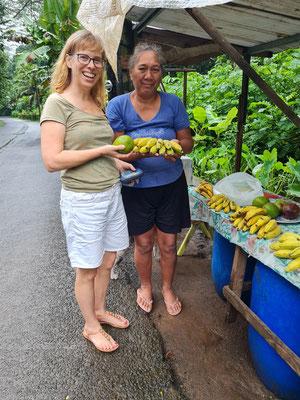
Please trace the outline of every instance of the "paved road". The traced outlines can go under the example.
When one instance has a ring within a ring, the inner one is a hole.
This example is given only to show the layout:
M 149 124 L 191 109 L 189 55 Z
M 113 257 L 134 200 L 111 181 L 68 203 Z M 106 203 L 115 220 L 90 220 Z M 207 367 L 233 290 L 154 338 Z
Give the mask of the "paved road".
M 43 167 L 40 152 L 40 132 L 38 123 L 0 118 L 6 124 L 0 128 L 0 271 L 0 400 L 123 400 L 139 400 L 184 399 L 173 379 L 170 367 L 163 357 L 162 341 L 151 321 L 136 305 L 135 289 L 138 282 L 132 259 L 132 251 L 127 251 L 119 267 L 119 279 L 111 281 L 108 297 L 108 309 L 125 314 L 132 323 L 128 330 L 107 329 L 119 343 L 120 347 L 115 353 L 107 354 L 100 353 L 81 336 L 83 321 L 74 298 L 74 271 L 70 268 L 66 251 L 65 240 L 60 220 L 59 205 L 60 180 L 58 173 L 50 174 Z

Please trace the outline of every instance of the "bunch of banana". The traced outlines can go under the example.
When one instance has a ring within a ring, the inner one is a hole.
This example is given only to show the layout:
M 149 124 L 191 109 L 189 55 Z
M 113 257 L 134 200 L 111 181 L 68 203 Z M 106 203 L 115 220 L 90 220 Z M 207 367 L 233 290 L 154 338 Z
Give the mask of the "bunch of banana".
M 155 154 L 157 153 L 161 155 L 168 155 L 172 156 L 175 154 L 182 155 L 183 153 L 182 147 L 177 142 L 166 140 L 147 137 L 148 138 L 137 138 L 133 140 L 135 145 L 133 149 L 134 152 L 144 154 Z
M 300 235 L 290 232 L 286 232 L 279 237 L 277 242 L 270 245 L 270 249 L 276 250 L 273 255 L 280 258 L 293 259 L 287 266 L 285 270 L 287 272 L 294 271 L 300 268 Z
M 241 208 L 230 216 L 230 220 L 232 221 L 234 226 L 239 230 L 247 231 L 251 234 L 257 233 L 257 239 L 269 239 L 277 237 L 281 232 L 281 228 L 277 224 L 276 220 L 269 217 L 264 209 L 259 207 L 251 206 L 247 206 Z
M 206 181 L 202 181 L 195 190 L 195 191 L 203 196 L 207 199 L 211 199 L 213 195 L 213 185 Z
M 210 208 L 215 210 L 217 212 L 224 211 L 222 212 L 228 213 L 231 211 L 235 211 L 239 209 L 240 208 L 237 204 L 226 197 L 226 196 L 222 194 L 219 194 L 212 196 L 210 200 L 207 204 Z

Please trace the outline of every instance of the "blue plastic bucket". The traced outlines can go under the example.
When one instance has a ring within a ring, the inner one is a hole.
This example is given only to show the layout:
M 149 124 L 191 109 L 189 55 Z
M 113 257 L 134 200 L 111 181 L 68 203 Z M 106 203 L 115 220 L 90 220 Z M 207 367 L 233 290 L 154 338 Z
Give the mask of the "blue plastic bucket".
M 294 353 L 300 356 L 300 290 L 270 268 L 257 261 L 253 276 L 251 302 L 250 308 Z M 256 372 L 259 377 L 266 387 L 275 394 L 285 400 L 300 400 L 300 378 L 278 354 L 257 332 L 249 323 L 248 336 L 251 355 Z
M 232 243 L 217 232 L 215 230 L 214 234 L 213 247 L 211 269 L 212 276 L 215 288 L 219 296 L 224 300 L 226 300 L 223 294 L 223 287 L 229 284 L 231 275 L 233 261 L 235 250 L 236 245 Z M 251 281 L 256 261 L 253 257 L 249 257 L 247 262 L 245 274 L 245 281 Z M 249 305 L 250 301 L 251 291 L 247 291 L 242 294 L 242 299 L 245 303 Z

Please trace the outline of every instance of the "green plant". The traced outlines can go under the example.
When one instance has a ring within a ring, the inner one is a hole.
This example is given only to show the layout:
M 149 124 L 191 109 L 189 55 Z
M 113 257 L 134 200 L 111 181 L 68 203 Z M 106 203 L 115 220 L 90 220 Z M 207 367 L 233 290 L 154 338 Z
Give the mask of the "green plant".
M 263 155 L 259 155 L 258 157 L 262 162 L 258 164 L 253 168 L 252 173 L 256 178 L 260 180 L 263 187 L 273 193 L 278 194 L 293 194 L 288 192 L 288 186 L 292 184 L 295 180 L 295 176 L 292 171 L 291 166 L 293 167 L 292 162 L 293 159 L 290 159 L 289 165 L 285 165 L 280 161 L 277 160 L 277 150 L 275 147 L 271 152 L 267 150 L 263 151 Z

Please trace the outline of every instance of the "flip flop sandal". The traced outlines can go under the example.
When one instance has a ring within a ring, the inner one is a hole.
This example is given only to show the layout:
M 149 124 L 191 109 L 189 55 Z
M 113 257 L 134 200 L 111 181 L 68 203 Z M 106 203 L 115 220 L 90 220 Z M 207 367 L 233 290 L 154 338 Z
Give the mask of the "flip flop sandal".
M 106 352 L 112 352 L 116 350 L 119 346 L 116 341 L 114 347 L 111 348 L 107 347 L 100 347 L 96 346 L 92 338 L 90 337 L 98 333 L 102 334 L 105 338 L 106 339 L 110 342 L 111 338 L 101 327 L 97 332 L 91 333 L 87 333 L 85 329 L 83 331 L 83 336 L 93 344 L 99 351 Z
M 172 316 L 178 315 L 181 311 L 182 307 L 180 302 L 177 296 L 175 300 L 172 304 L 171 304 L 165 301 L 165 298 L 164 300 L 167 310 L 168 313 Z M 180 306 L 181 307 L 177 310 L 174 310 L 174 305 L 175 307 L 178 303 Z
M 106 311 L 106 313 L 121 321 L 122 321 L 123 325 L 121 324 L 115 324 L 111 322 L 106 321 L 103 319 L 98 319 L 98 321 L 102 324 L 106 324 L 116 328 L 122 328 L 120 329 L 126 328 L 130 325 L 128 320 L 126 318 L 114 313 L 110 312 L 111 311 Z
M 153 300 L 150 301 L 148 300 L 141 294 L 141 290 L 139 288 L 137 291 L 137 303 L 142 310 L 148 313 L 150 313 L 152 309 L 152 306 Z M 140 304 L 139 305 L 139 300 L 140 302 L 143 301 L 148 307 L 149 305 L 148 309 Z

